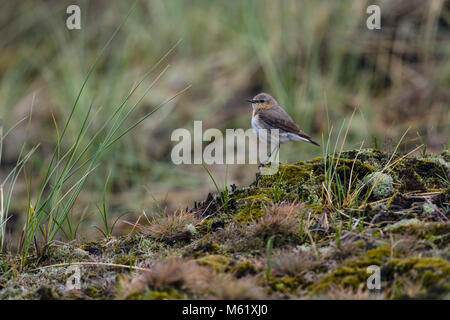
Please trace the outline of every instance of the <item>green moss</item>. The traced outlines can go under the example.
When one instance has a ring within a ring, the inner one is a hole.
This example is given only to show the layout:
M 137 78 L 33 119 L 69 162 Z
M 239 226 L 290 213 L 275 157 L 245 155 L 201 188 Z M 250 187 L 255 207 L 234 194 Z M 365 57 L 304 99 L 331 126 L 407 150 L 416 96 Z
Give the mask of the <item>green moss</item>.
M 268 202 L 272 200 L 265 195 L 253 195 L 240 199 L 243 201 L 248 201 L 259 200 L 261 201 Z
M 243 263 L 239 263 L 233 267 L 231 268 L 231 272 L 237 276 L 238 277 L 240 277 L 248 275 L 253 275 L 257 273 L 256 269 L 253 264 L 252 264 L 249 262 L 245 262 Z
M 350 287 L 357 288 L 364 282 L 368 279 L 368 275 L 365 267 L 353 267 L 345 265 L 339 267 L 333 272 L 325 276 L 318 284 L 314 284 L 309 287 L 310 291 L 310 295 L 315 295 L 323 292 L 330 288 L 330 286 L 335 285 L 340 286 L 346 288 Z
M 352 267 L 361 268 L 367 268 L 368 266 L 375 265 L 381 265 L 383 262 L 383 258 L 376 257 L 370 258 L 362 257 L 364 258 L 358 259 L 350 264 Z
M 400 162 L 397 168 L 395 168 L 395 172 L 402 184 L 402 189 L 408 191 L 416 190 L 429 191 L 433 191 L 448 187 L 448 182 L 442 178 L 448 176 L 449 170 L 446 160 L 442 157 L 436 157 L 430 156 L 429 159 L 406 158 L 404 161 Z
M 280 182 L 286 185 L 294 185 L 309 180 L 311 176 L 317 174 L 317 172 L 323 171 L 323 164 L 319 162 L 315 163 L 307 163 L 301 162 L 294 165 L 281 165 L 277 174 L 270 176 L 265 176 L 258 182 L 258 186 L 269 187 L 273 186 L 275 183 Z
M 450 274 L 450 262 L 446 260 L 439 258 L 424 258 L 412 257 L 414 258 L 402 259 L 392 259 L 388 265 L 394 268 L 395 271 L 407 271 L 413 269 L 422 271 L 427 270 L 432 270 L 439 271 L 440 274 Z
M 366 246 L 366 241 L 362 240 L 357 240 L 359 241 L 355 241 L 355 245 L 359 248 L 364 248 L 362 247 Z
M 341 154 L 341 158 L 351 159 L 357 159 L 363 163 L 370 165 L 374 170 L 372 171 L 380 170 L 385 167 L 388 160 L 387 154 L 377 149 L 369 148 L 365 148 L 367 149 L 345 151 Z
M 433 163 L 443 167 L 444 168 L 445 168 L 448 170 L 450 170 L 450 162 L 446 160 L 445 159 L 442 155 L 438 156 L 429 155 L 429 161 L 433 162 Z
M 273 191 L 272 187 L 253 187 L 251 188 L 244 188 L 232 194 L 231 197 L 233 200 L 239 203 L 241 202 L 245 202 L 255 200 L 261 200 L 270 201 Z
M 269 294 L 276 292 L 290 292 L 294 291 L 298 288 L 301 283 L 302 282 L 297 279 L 292 277 L 284 277 L 280 278 L 272 278 L 272 279 L 269 284 L 270 286 Z
M 214 239 L 212 239 L 212 235 L 207 235 L 197 241 L 194 246 L 190 247 L 185 247 L 183 253 L 184 256 L 188 256 L 192 255 L 195 259 L 200 258 L 206 256 L 210 254 L 212 255 L 216 254 L 220 251 L 222 251 L 222 247 L 218 244 L 216 243 Z
M 118 264 L 127 265 L 131 265 L 131 266 L 135 265 L 136 261 L 136 259 L 135 255 L 131 254 L 133 255 L 126 255 L 120 256 L 120 255 L 114 258 L 114 263 Z
M 38 299 L 43 300 L 52 300 L 59 299 L 59 296 L 54 289 L 54 288 L 47 286 L 43 286 L 36 290 L 35 294 Z
M 386 205 L 388 209 L 391 208 L 392 205 L 395 204 L 395 203 L 398 199 L 398 197 L 400 193 L 398 192 L 396 192 L 396 194 L 395 192 L 387 203 Z
M 91 286 L 89 287 L 85 290 L 85 292 L 86 294 L 91 297 L 97 297 L 101 296 L 101 291 L 97 288 Z
M 366 253 L 367 256 L 372 259 L 379 259 L 381 260 L 386 257 L 390 257 L 391 253 L 391 249 L 390 246 L 386 245 L 387 246 L 381 246 L 377 248 L 369 250 Z
M 46 260 L 50 263 L 62 262 L 62 263 L 66 262 L 75 261 L 81 261 L 86 260 L 89 254 L 88 252 L 79 248 L 75 248 L 69 245 L 64 245 L 60 246 L 50 245 L 47 250 L 47 254 L 44 260 Z
M 341 167 L 343 169 L 345 168 L 346 172 L 350 173 L 353 167 L 353 174 L 357 176 L 360 180 L 361 179 L 371 173 L 375 172 L 376 168 L 373 166 L 367 163 L 365 163 L 358 159 L 347 159 L 340 157 L 342 158 L 334 158 L 333 161 L 333 165 L 335 166 L 337 162 Z M 342 166 L 345 165 L 344 167 Z
M 258 202 L 253 202 L 249 203 L 246 203 L 243 207 L 238 210 L 232 221 L 239 224 L 244 225 L 248 223 L 257 221 L 260 218 L 265 214 L 265 210 L 263 209 L 262 208 L 262 204 Z
M 211 245 L 211 249 L 210 252 L 215 252 L 219 251 L 220 246 L 216 243 L 212 243 Z
M 198 233 L 204 235 L 209 234 L 219 227 L 225 225 L 226 219 L 222 214 L 222 216 L 206 219 L 205 218 L 197 228 Z
M 440 258 L 423 258 L 413 257 L 415 258 L 401 259 L 392 259 L 387 265 L 384 272 L 385 276 L 391 279 L 402 277 L 408 280 L 409 283 L 414 282 L 420 285 L 427 291 L 438 284 L 447 283 L 447 287 L 448 285 L 450 277 L 450 262 Z
M 197 262 L 201 265 L 205 265 L 213 267 L 216 272 L 223 272 L 228 269 L 229 269 L 229 264 L 230 264 L 232 260 L 222 255 L 207 255 L 197 259 Z

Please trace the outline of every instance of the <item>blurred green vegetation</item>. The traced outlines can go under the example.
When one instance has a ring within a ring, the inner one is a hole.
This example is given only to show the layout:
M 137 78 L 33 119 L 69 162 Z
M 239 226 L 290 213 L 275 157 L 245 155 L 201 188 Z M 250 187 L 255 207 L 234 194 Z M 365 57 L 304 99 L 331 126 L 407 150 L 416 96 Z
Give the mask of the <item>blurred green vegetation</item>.
M 151 66 L 179 40 L 182 41 L 156 72 L 170 64 L 168 71 L 142 102 L 130 121 L 135 120 L 178 91 L 190 84 L 190 90 L 168 104 L 123 139 L 102 158 L 103 165 L 93 172 L 71 213 L 77 223 L 85 213 L 81 236 L 91 237 L 97 232 L 92 226 L 101 224 L 95 205 L 101 200 L 106 178 L 109 173 L 110 211 L 112 219 L 126 212 L 138 214 L 144 209 L 154 206 L 154 198 L 171 208 L 190 206 L 214 188 L 202 166 L 174 166 L 170 160 L 171 132 L 178 127 L 192 128 L 194 120 L 203 120 L 203 128 L 250 128 L 250 106 L 245 100 L 261 90 L 271 93 L 292 116 L 303 130 L 319 141 L 328 134 L 326 109 L 334 129 L 357 108 L 347 139 L 347 147 L 373 146 L 375 141 L 380 148 L 391 150 L 407 128 L 411 127 L 401 149 L 405 151 L 425 142 L 428 152 L 439 152 L 448 146 L 450 115 L 450 6 L 448 1 L 376 1 L 381 6 L 382 30 L 368 30 L 366 7 L 375 1 L 271 1 L 150 0 L 141 1 L 111 45 L 89 80 L 67 132 L 66 149 L 73 141 L 92 102 L 96 117 L 90 130 L 95 132 Z M 38 183 L 57 141 L 52 113 L 60 126 L 65 122 L 85 76 L 99 52 L 132 5 L 133 1 L 31 1 L 2 1 L 0 13 L 0 115 L 6 128 L 10 128 L 28 114 L 33 96 L 35 103 L 30 131 L 29 146 L 41 144 L 28 166 L 33 173 L 33 183 Z M 0 179 L 15 165 L 26 130 L 26 121 L 5 140 Z M 281 162 L 305 160 L 321 155 L 321 149 L 305 144 L 293 143 L 281 149 Z M 26 209 L 26 190 L 19 180 L 9 229 L 13 236 L 20 233 Z M 230 166 L 228 183 L 244 184 L 252 181 L 258 168 L 245 169 L 241 166 Z M 82 13 L 81 30 L 68 30 L 65 24 L 67 5 L 78 4 Z M 212 170 L 224 181 L 225 166 L 212 166 Z M 144 88 L 155 78 L 146 81 Z

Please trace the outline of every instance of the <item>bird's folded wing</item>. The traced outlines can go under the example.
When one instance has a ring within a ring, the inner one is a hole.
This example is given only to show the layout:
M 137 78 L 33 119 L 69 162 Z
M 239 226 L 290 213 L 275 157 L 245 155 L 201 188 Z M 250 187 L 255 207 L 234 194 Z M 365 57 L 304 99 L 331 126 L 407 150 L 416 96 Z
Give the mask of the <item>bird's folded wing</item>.
M 312 138 L 301 130 L 297 125 L 290 117 L 285 115 L 281 116 L 278 112 L 269 112 L 272 110 L 267 110 L 263 113 L 258 113 L 258 118 L 266 124 L 268 125 L 268 129 L 279 129 L 286 132 L 295 134 L 312 142 Z

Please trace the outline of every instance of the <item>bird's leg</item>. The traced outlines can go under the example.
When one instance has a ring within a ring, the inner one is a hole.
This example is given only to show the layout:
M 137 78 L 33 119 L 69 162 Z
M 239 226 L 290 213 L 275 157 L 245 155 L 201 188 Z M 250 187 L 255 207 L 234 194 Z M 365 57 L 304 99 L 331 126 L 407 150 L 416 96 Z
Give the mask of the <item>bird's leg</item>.
M 280 144 L 278 144 L 273 150 L 270 155 L 269 158 L 270 159 L 272 155 L 274 155 L 273 160 L 273 162 L 271 160 L 270 163 L 273 163 L 274 163 L 278 153 L 279 153 L 280 148 Z
M 271 163 L 270 158 L 271 160 L 272 153 L 273 155 L 275 151 L 276 152 L 278 153 L 278 152 L 280 148 L 280 144 L 278 143 L 277 147 L 276 145 L 275 147 L 271 152 L 266 160 L 262 162 L 258 165 L 258 168 L 262 166 L 264 166 L 269 163 Z M 275 154 L 276 156 L 276 153 Z
M 279 153 L 280 148 L 280 144 L 279 142 L 276 148 L 276 152 L 274 158 L 274 162 L 276 158 Z

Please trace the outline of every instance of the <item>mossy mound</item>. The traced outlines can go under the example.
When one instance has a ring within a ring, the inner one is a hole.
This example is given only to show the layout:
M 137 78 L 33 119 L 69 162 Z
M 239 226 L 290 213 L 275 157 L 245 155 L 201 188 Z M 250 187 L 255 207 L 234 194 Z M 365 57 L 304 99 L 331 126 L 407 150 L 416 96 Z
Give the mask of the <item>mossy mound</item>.
M 378 150 L 368 149 L 343 152 L 339 158 L 318 159 L 281 166 L 279 172 L 272 176 L 258 175 L 252 185 L 242 188 L 232 187 L 225 205 L 219 196 L 212 195 L 189 211 L 153 222 L 162 224 L 124 237 L 87 243 L 53 244 L 38 257 L 32 255 L 24 265 L 16 256 L 3 257 L 0 272 L 0 299 L 7 299 L 209 299 L 228 299 L 353 298 L 357 299 L 384 298 L 450 298 L 450 254 L 449 249 L 450 219 L 449 152 L 434 156 L 418 157 L 387 154 Z M 369 289 L 367 282 L 371 265 L 380 269 L 380 289 Z M 70 290 L 69 282 L 78 271 L 80 287 Z M 168 222 L 177 224 L 177 228 L 163 228 Z M 183 221 L 190 221 L 184 228 L 179 224 Z

